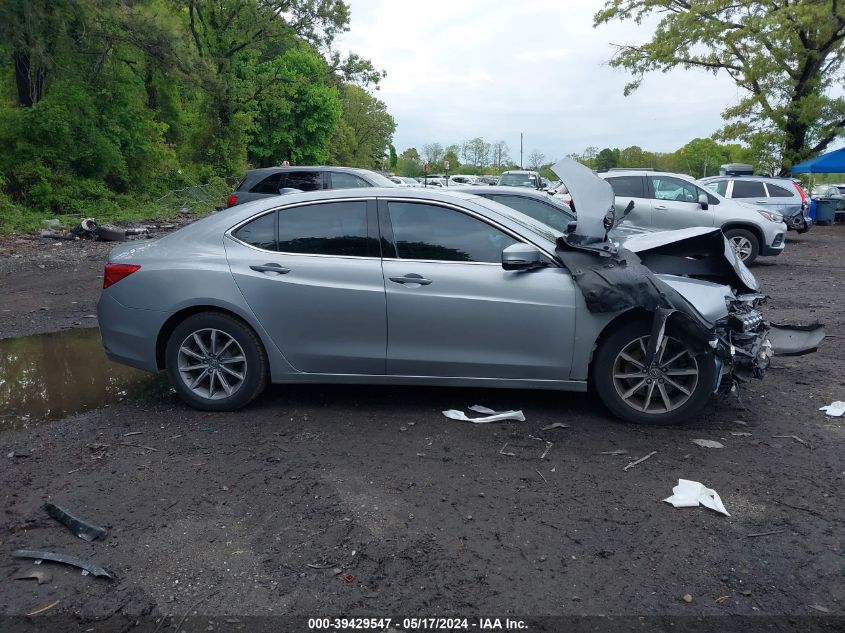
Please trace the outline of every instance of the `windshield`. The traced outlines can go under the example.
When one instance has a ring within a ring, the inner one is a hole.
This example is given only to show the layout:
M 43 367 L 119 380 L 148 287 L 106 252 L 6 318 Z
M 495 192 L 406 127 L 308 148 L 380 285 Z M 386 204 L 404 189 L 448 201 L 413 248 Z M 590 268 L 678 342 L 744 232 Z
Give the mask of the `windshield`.
M 380 174 L 376 172 L 368 170 L 360 170 L 361 172 L 366 174 L 372 181 L 374 187 L 396 187 L 397 185 L 395 182 Z
M 498 184 L 501 186 L 512 186 L 537 188 L 538 186 L 537 178 L 535 174 L 525 173 L 505 173 L 500 176 Z
M 472 201 L 514 222 L 554 244 L 556 243 L 557 238 L 564 234 L 547 225 L 536 221 L 530 217 L 507 206 L 483 197 L 472 197 Z

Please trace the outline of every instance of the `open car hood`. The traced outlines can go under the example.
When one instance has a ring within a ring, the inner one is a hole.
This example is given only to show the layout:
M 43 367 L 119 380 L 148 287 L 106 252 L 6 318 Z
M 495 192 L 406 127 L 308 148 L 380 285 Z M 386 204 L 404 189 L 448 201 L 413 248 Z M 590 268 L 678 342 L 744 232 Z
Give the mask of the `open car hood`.
M 569 190 L 577 218 L 577 226 L 575 233 L 582 241 L 599 240 L 604 240 L 606 231 L 604 224 L 604 219 L 613 208 L 615 199 L 613 190 L 609 183 L 598 177 L 589 168 L 570 158 L 563 158 L 554 165 L 551 169 Z

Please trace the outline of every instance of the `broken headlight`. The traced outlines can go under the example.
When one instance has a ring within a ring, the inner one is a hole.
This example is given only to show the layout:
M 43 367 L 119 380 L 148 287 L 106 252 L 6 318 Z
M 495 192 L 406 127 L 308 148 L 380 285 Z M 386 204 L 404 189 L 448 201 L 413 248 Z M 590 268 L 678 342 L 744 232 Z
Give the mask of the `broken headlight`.
M 763 316 L 759 310 L 752 310 L 744 312 L 734 312 L 729 316 L 728 323 L 730 329 L 737 332 L 745 332 L 754 331 L 757 327 L 763 323 Z

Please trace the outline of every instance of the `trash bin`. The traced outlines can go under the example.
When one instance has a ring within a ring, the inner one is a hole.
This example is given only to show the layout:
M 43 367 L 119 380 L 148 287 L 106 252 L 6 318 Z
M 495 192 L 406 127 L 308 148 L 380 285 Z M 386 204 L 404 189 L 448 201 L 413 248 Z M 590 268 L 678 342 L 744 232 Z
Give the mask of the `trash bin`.
M 816 213 L 815 224 L 820 225 L 830 225 L 834 223 L 838 200 L 833 198 L 816 198 Z

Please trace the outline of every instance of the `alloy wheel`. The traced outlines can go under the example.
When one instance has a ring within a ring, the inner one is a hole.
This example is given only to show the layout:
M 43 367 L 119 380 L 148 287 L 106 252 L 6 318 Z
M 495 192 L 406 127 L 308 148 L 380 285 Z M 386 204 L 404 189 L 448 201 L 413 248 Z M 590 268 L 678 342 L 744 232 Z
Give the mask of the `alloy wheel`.
M 744 236 L 738 235 L 730 238 L 730 241 L 738 257 L 744 262 L 753 253 L 753 247 L 750 240 Z
M 212 328 L 193 331 L 184 339 L 179 348 L 177 362 L 179 374 L 185 385 L 197 396 L 205 399 L 216 400 L 233 396 L 244 385 L 247 369 L 246 358 L 243 349 L 235 339 L 224 331 Z
M 619 396 L 631 408 L 649 414 L 660 414 L 675 410 L 684 405 L 692 396 L 696 389 L 699 377 L 698 363 L 687 347 L 678 340 L 665 335 L 652 364 L 646 365 L 647 346 L 650 336 L 645 336 L 633 340 L 618 353 L 613 365 L 613 384 Z

